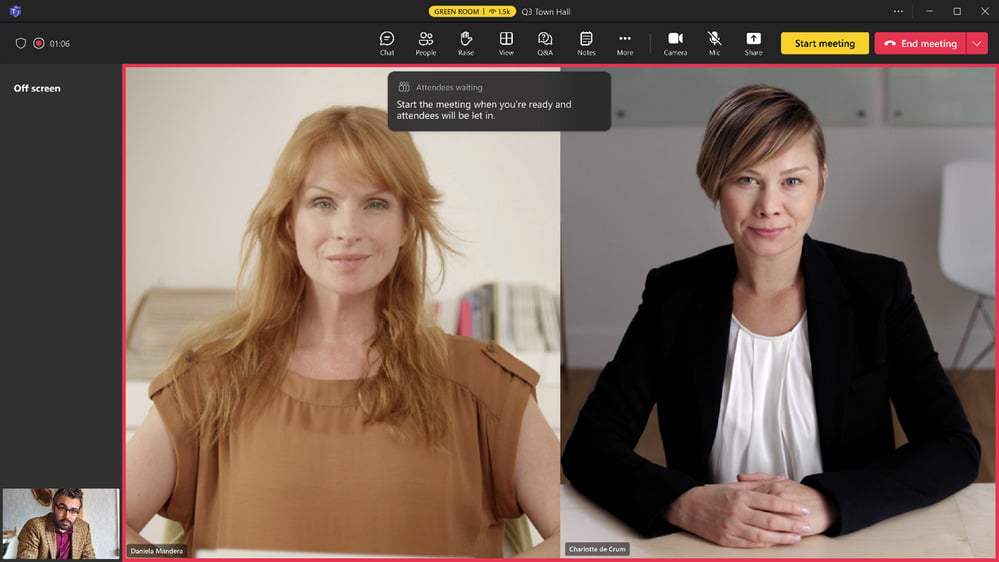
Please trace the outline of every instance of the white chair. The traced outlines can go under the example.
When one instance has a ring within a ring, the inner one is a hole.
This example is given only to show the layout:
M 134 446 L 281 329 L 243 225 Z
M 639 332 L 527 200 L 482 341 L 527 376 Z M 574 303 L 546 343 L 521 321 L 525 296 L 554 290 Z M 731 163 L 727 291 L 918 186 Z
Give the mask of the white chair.
M 941 270 L 950 281 L 977 294 L 977 299 L 952 365 L 952 374 L 959 368 L 960 360 L 976 319 L 979 314 L 991 333 L 990 342 L 970 363 L 965 372 L 969 372 L 995 347 L 995 332 L 992 310 L 984 304 L 995 299 L 995 163 L 990 161 L 958 161 L 945 164 L 943 171 L 939 247 Z

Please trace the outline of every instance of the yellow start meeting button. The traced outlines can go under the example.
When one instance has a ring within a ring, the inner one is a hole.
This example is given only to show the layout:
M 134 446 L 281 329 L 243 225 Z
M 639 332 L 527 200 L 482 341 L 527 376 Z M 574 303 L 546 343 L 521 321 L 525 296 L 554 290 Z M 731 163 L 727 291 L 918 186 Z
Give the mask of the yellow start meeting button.
M 869 32 L 781 32 L 781 53 L 785 55 L 868 55 L 870 50 Z
M 516 8 L 511 5 L 462 6 L 452 5 L 432 5 L 429 9 L 429 13 L 431 17 L 440 18 L 462 18 L 483 17 L 487 18 L 498 17 L 513 17 L 516 13 Z

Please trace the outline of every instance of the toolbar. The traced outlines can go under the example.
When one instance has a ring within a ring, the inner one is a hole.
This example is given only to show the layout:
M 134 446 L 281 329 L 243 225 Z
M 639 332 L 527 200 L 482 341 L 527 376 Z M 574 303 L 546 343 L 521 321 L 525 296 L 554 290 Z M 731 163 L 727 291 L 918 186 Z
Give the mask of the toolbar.
M 989 31 L 973 24 L 933 25 L 901 24 L 870 26 L 813 26 L 766 23 L 722 24 L 502 23 L 445 20 L 425 23 L 345 24 L 266 24 L 244 23 L 216 24 L 34 24 L 0 27 L 0 62 L 122 62 L 151 64 L 176 62 L 245 64 L 268 63 L 305 64 L 485 64 L 599 65 L 614 64 L 700 64 L 901 63 L 924 62 L 990 64 L 999 59 L 989 48 Z

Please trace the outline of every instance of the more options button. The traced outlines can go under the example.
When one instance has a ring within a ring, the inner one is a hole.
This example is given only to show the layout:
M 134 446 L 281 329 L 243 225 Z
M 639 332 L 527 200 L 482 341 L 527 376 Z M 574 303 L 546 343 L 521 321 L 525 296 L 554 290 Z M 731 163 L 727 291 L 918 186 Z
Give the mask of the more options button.
M 967 54 L 966 41 L 966 33 L 962 32 L 876 32 L 874 42 L 875 54 L 882 55 L 922 55 Z
M 966 44 L 967 54 L 972 55 L 984 55 L 988 54 L 988 32 L 967 32 L 967 42 Z

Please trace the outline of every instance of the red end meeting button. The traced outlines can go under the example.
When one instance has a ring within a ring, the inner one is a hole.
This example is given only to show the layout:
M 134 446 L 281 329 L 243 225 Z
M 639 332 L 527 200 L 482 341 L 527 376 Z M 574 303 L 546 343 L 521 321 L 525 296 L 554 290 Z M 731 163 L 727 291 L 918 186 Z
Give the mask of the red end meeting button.
M 943 32 L 877 32 L 874 39 L 875 54 L 884 55 L 908 55 L 987 54 L 987 33 Z

